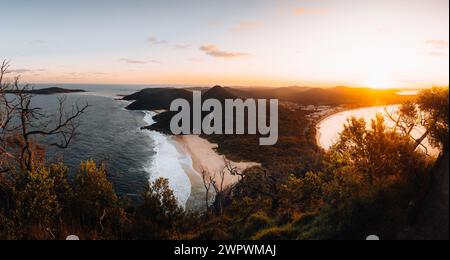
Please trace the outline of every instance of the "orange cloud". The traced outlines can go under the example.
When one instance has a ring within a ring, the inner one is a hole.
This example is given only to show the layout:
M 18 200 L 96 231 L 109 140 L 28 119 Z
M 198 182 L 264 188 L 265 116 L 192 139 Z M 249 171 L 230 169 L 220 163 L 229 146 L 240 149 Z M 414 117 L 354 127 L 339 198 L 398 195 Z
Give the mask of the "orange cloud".
M 206 54 L 210 56 L 221 58 L 235 58 L 247 56 L 249 55 L 248 53 L 236 52 L 231 52 L 222 50 L 217 47 L 218 46 L 212 45 L 203 45 L 205 46 L 201 46 L 200 49 L 202 51 Z
M 120 59 L 121 62 L 124 62 L 130 64 L 140 64 L 157 63 L 161 63 L 160 61 L 156 60 L 139 60 L 124 58 Z

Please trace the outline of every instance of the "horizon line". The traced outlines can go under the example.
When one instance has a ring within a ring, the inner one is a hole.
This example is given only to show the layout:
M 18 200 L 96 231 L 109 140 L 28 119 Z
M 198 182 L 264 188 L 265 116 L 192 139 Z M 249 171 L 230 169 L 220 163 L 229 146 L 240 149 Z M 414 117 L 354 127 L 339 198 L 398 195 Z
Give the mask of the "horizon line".
M 215 84 L 194 84 L 172 83 L 71 83 L 65 82 L 63 83 L 49 82 L 37 83 L 25 83 L 30 86 L 37 85 L 87 85 L 110 86 L 159 86 L 191 88 L 202 87 L 207 88 L 211 88 L 215 86 L 227 87 L 234 88 L 289 88 L 293 87 L 304 88 L 309 88 L 328 89 L 342 87 L 360 89 L 392 90 L 418 90 L 430 88 L 435 87 L 449 87 L 449 84 L 444 85 L 434 84 L 424 87 L 397 87 L 379 88 L 367 86 L 345 85 L 340 85 L 320 86 L 298 85 L 273 86 L 267 85 L 237 85 Z

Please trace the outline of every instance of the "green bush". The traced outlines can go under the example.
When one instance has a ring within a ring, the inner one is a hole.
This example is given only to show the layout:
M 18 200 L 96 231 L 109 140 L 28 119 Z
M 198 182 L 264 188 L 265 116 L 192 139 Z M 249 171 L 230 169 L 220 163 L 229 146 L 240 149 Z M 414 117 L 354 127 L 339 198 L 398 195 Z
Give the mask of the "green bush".
M 259 212 L 252 214 L 247 221 L 245 228 L 246 233 L 251 235 L 264 228 L 266 228 L 272 225 L 273 221 L 269 218 L 265 212 L 259 211 Z
M 292 238 L 292 229 L 291 225 L 287 225 L 283 226 L 279 226 L 267 228 L 260 231 L 252 237 L 252 240 L 287 240 Z

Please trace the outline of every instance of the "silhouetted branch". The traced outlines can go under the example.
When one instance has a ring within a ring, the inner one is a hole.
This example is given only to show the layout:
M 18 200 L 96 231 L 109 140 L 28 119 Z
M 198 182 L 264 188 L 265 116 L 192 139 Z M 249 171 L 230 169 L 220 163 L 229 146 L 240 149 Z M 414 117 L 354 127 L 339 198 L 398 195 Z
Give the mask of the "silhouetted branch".
M 0 154 L 0 165 L 4 165 L 8 158 L 17 161 L 21 170 L 33 170 L 35 151 L 34 136 L 43 136 L 45 137 L 56 136 L 59 140 L 48 145 L 63 149 L 68 147 L 76 135 L 79 124 L 78 119 L 85 113 L 89 106 L 87 103 L 82 107 L 77 104 L 73 105 L 71 111 L 68 113 L 65 106 L 66 102 L 66 96 L 58 97 L 58 108 L 53 120 L 49 120 L 50 116 L 45 113 L 40 107 L 33 107 L 32 102 L 33 94 L 29 92 L 30 86 L 20 84 L 20 77 L 16 77 L 11 81 L 7 82 L 5 77 L 8 72 L 9 64 L 5 60 L 0 66 Z M 16 140 L 12 146 L 9 140 L 10 139 Z

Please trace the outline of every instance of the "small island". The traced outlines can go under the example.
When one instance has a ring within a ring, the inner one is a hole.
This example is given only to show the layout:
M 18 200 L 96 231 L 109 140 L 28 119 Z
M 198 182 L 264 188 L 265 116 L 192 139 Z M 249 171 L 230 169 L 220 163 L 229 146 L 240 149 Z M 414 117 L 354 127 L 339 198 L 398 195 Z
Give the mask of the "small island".
M 43 95 L 63 94 L 78 93 L 82 93 L 86 92 L 85 90 L 77 89 L 68 89 L 57 87 L 48 87 L 50 88 L 35 89 L 23 90 L 26 94 Z M 19 91 L 15 90 L 7 90 L 4 92 L 9 93 L 16 93 Z

